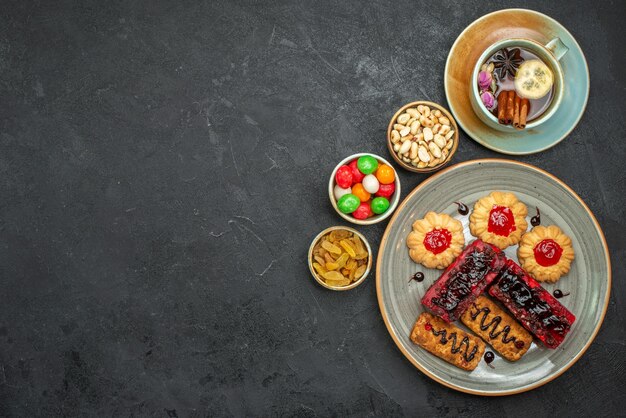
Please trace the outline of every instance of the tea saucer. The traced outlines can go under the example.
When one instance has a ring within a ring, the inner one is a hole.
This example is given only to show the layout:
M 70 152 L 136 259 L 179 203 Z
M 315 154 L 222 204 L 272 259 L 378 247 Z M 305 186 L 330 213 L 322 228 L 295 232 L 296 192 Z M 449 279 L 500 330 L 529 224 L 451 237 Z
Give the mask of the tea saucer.
M 523 155 L 537 153 L 552 147 L 565 138 L 579 122 L 587 104 L 590 81 L 588 68 L 583 52 L 574 38 L 560 23 L 541 13 L 524 9 L 505 9 L 488 14 L 474 21 L 460 34 L 450 50 L 445 67 L 444 82 L 446 95 L 450 110 L 463 130 L 473 139 L 484 146 L 498 152 L 513 155 Z M 469 95 L 472 70 L 478 58 L 487 47 L 500 40 L 508 38 L 528 38 L 544 44 L 557 37 L 570 49 L 560 61 L 564 75 L 564 93 L 562 103 L 552 117 L 538 127 L 517 132 L 502 132 L 488 127 L 475 114 L 470 103 Z

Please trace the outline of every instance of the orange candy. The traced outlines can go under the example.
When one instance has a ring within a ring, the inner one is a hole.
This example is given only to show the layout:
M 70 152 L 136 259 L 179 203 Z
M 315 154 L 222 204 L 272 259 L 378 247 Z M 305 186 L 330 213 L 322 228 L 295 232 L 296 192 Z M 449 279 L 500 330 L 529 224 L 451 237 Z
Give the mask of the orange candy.
M 375 174 L 378 181 L 382 184 L 389 184 L 395 181 L 395 173 L 392 167 L 384 164 L 380 164 Z
M 352 186 L 352 194 L 353 194 L 359 198 L 361 202 L 366 202 L 370 199 L 371 195 L 370 193 L 366 191 L 361 183 L 358 183 Z

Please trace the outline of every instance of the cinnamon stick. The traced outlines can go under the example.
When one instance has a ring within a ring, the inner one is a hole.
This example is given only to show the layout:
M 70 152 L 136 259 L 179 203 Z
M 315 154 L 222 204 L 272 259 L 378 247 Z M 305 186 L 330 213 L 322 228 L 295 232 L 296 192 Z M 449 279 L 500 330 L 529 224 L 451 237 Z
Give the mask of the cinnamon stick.
M 511 90 L 512 91 L 508 91 L 506 108 L 505 119 L 506 124 L 509 124 L 513 122 L 514 116 L 514 99 L 516 95 L 515 92 Z
M 520 110 L 521 98 L 516 94 L 515 93 L 514 105 L 514 109 L 513 126 L 518 129 L 523 129 L 521 128 L 520 127 Z
M 498 111 L 498 122 L 501 124 L 506 124 L 505 118 L 506 108 L 506 103 L 508 95 L 508 91 L 501 91 L 498 96 L 498 103 L 497 107 Z
M 521 100 L 520 107 L 520 114 L 519 129 L 524 129 L 526 125 L 527 121 L 528 111 L 529 113 L 530 104 L 528 99 L 525 98 Z

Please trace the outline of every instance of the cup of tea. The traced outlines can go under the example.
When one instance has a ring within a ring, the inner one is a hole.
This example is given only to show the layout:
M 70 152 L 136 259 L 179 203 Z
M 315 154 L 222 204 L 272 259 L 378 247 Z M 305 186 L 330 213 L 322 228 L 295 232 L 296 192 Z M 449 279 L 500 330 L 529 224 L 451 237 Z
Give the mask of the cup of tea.
M 559 61 L 569 50 L 558 37 L 544 45 L 531 39 L 511 38 L 496 42 L 485 50 L 475 64 L 470 85 L 470 102 L 475 113 L 486 125 L 498 130 L 508 132 L 521 129 L 532 129 L 547 121 L 557 110 L 563 98 L 564 90 L 563 71 Z

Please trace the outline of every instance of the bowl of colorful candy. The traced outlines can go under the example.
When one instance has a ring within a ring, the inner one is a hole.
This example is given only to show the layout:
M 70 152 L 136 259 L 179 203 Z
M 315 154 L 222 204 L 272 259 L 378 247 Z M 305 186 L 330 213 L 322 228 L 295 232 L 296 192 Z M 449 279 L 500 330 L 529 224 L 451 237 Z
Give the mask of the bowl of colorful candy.
M 395 170 L 389 162 L 378 155 L 366 153 L 359 153 L 350 156 L 341 161 L 335 168 L 330 176 L 328 192 L 331 203 L 339 215 L 350 222 L 361 225 L 369 225 L 377 223 L 387 218 L 397 207 L 400 197 L 400 182 Z

